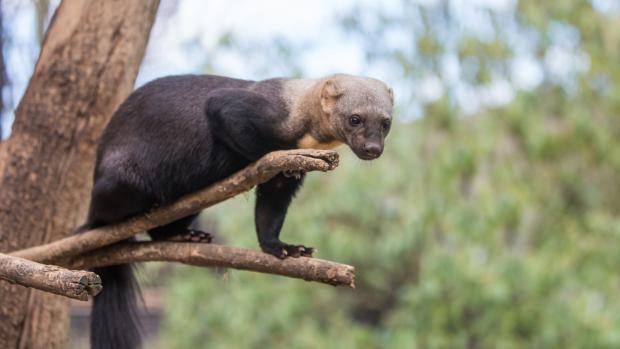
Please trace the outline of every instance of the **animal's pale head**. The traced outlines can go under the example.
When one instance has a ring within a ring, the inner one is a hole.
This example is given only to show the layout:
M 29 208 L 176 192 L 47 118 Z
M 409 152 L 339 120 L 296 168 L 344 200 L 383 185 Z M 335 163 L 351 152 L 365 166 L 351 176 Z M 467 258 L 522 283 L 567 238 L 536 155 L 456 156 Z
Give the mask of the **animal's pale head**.
M 338 74 L 326 79 L 323 83 L 321 90 L 321 104 L 322 110 L 328 117 L 333 130 L 341 141 L 345 142 L 359 158 L 366 160 L 376 159 L 382 154 L 384 147 L 384 141 L 391 127 L 393 108 L 393 90 L 377 79 Z

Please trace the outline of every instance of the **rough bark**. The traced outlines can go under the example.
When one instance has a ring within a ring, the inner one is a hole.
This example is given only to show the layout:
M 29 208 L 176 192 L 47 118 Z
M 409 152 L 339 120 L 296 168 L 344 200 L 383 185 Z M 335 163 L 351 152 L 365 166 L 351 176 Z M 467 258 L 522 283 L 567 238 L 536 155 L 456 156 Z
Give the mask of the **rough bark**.
M 229 177 L 202 190 L 186 196 L 172 204 L 152 211 L 145 215 L 117 224 L 92 230 L 43 245 L 11 253 L 11 255 L 43 263 L 54 263 L 65 257 L 72 256 L 124 240 L 136 234 L 199 212 L 203 209 L 249 190 L 255 185 L 265 182 L 280 172 L 291 171 L 326 171 L 334 169 L 338 164 L 338 155 L 335 151 L 304 149 L 278 151 L 270 153 L 251 165 L 241 170 Z
M 132 90 L 158 4 L 158 0 L 114 0 L 98 1 L 66 0 L 61 3 L 52 20 L 33 74 L 24 96 L 17 109 L 11 136 L 0 149 L 0 251 L 11 251 L 59 239 L 70 234 L 72 229 L 84 220 L 90 188 L 96 140 L 117 106 Z M 0 281 L 0 348 L 63 348 L 68 317 L 67 302 L 62 298 Z
M 7 83 L 6 67 L 5 63 L 4 52 L 4 30 L 3 26 L 4 22 L 4 14 L 2 10 L 2 1 L 0 0 L 0 147 L 2 147 L 2 137 L 3 133 L 2 124 L 2 113 L 5 108 L 4 104 L 4 100 L 1 93 L 4 87 Z
M 75 299 L 86 301 L 91 296 L 98 294 L 101 289 L 101 279 L 94 272 L 68 270 L 62 267 L 42 264 L 0 253 L 0 278 L 9 282 L 25 286 Z
M 289 258 L 282 260 L 257 250 L 202 243 L 149 242 L 139 242 L 135 243 L 123 243 L 96 250 L 60 263 L 72 269 L 82 269 L 128 263 L 154 261 L 173 261 L 191 265 L 207 267 L 224 267 L 279 275 L 338 286 L 346 286 L 354 288 L 355 271 L 353 266 L 333 262 L 314 258 L 301 257 L 297 258 Z

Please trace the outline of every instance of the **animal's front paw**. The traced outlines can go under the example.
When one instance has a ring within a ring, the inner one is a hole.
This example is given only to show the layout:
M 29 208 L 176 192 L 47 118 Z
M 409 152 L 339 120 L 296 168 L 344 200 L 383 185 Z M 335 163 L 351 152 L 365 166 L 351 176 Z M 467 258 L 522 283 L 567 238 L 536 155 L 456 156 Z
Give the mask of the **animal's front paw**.
M 314 252 L 314 248 L 301 245 L 291 245 L 278 241 L 279 242 L 270 243 L 261 245 L 261 249 L 266 253 L 270 254 L 278 258 L 283 259 L 290 257 L 311 257 Z

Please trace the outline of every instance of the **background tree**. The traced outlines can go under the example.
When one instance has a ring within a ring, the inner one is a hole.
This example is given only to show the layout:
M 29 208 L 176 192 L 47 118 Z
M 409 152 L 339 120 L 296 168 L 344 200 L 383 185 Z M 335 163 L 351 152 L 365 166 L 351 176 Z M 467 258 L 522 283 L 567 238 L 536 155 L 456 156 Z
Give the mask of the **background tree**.
M 131 92 L 157 7 L 158 1 L 122 1 L 88 2 L 67 0 L 62 2 L 51 23 L 32 78 L 24 96 L 17 109 L 11 135 L 0 150 L 0 224 L 3 228 L 0 237 L 0 250 L 8 251 L 39 244 L 68 235 L 85 217 L 85 202 L 88 198 L 96 140 L 115 108 Z M 0 348 L 63 348 L 67 320 L 67 303 L 64 299 L 3 282 L 0 286 L 0 317 L 4 319 L 0 324 Z
M 2 139 L 2 114 L 4 110 L 4 101 L 2 92 L 7 81 L 6 76 L 5 62 L 4 55 L 4 39 L 3 20 L 2 1 L 0 1 L 0 142 Z

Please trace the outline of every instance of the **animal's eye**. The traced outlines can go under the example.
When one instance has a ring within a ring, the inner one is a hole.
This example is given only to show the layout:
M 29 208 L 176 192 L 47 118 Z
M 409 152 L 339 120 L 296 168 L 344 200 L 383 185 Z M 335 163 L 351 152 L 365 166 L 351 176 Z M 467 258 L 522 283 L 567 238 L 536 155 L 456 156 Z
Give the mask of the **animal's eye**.
M 389 130 L 391 126 L 391 121 L 389 120 L 385 120 L 384 122 L 383 120 L 382 126 L 385 131 Z
M 353 126 L 357 126 L 361 124 L 362 122 L 361 118 L 357 115 L 352 115 L 349 119 L 350 124 Z

